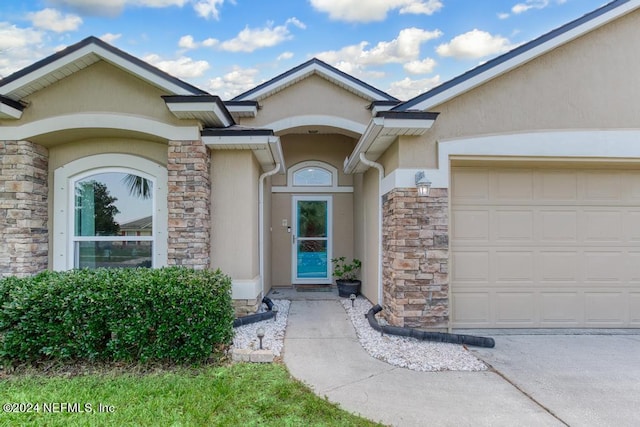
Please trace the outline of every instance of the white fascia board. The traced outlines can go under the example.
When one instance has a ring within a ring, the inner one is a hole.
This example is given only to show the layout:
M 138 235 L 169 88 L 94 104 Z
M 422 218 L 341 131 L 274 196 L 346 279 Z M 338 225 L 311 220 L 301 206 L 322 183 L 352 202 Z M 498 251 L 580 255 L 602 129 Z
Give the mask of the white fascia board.
M 344 172 L 348 174 L 352 173 L 360 161 L 360 153 L 364 153 L 369 149 L 373 142 L 381 132 L 384 126 L 384 119 L 377 117 L 372 119 L 362 135 L 356 146 L 345 162 L 344 168 Z
M 495 66 L 483 72 L 413 106 L 410 108 L 414 110 L 427 111 L 436 106 L 448 101 L 457 96 L 483 84 L 544 54 L 587 33 L 616 19 L 640 7 L 640 0 L 632 0 L 602 15 L 572 29 L 513 58 Z
M 355 92 L 368 99 L 372 100 L 376 100 L 380 99 L 380 95 L 362 86 L 356 84 L 343 76 L 331 72 L 317 63 L 313 63 L 275 82 L 271 85 L 269 85 L 256 92 L 253 92 L 246 97 L 237 100 L 256 100 L 267 94 L 277 91 L 281 87 L 285 87 L 296 81 L 314 73 L 317 73 L 329 79 L 351 88 Z
M 372 119 L 353 151 L 345 162 L 344 171 L 346 174 L 352 173 L 360 162 L 360 153 L 367 153 L 377 138 L 383 134 L 385 129 L 411 129 L 425 131 L 431 128 L 436 120 L 401 119 L 378 117 Z
M 202 140 L 205 145 L 215 149 L 216 146 L 235 145 L 241 146 L 244 145 L 264 145 L 266 148 L 270 141 L 271 136 L 265 135 L 256 135 L 250 136 L 244 135 L 232 136 L 227 135 L 223 136 L 202 136 Z
M 11 119 L 20 119 L 22 115 L 22 111 L 4 103 L 0 102 L 0 118 Z
M 240 114 L 245 115 L 256 118 L 258 109 L 256 105 L 226 105 L 227 110 L 232 114 Z
M 0 94 L 5 95 L 14 91 L 64 67 L 82 58 L 91 54 L 95 54 L 107 61 L 136 75 L 156 86 L 178 95 L 192 95 L 194 94 L 184 88 L 174 84 L 143 68 L 134 64 L 111 52 L 101 47 L 94 44 L 89 44 L 44 66 L 39 68 L 28 74 L 5 85 L 0 88 Z

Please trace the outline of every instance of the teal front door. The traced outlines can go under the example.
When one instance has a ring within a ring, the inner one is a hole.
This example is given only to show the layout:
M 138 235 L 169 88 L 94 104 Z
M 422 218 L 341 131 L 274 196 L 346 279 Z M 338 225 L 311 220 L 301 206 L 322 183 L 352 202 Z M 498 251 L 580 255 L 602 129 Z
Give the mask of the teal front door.
M 294 227 L 292 231 L 292 251 L 293 255 L 292 264 L 292 280 L 294 284 L 332 284 L 331 270 L 331 219 L 332 201 L 331 196 L 310 196 L 292 196 Z

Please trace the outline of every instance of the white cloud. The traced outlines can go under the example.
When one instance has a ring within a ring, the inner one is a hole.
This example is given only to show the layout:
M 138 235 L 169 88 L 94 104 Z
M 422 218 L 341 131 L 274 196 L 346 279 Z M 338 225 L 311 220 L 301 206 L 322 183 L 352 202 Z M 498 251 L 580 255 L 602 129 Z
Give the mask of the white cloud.
M 161 8 L 175 6 L 181 7 L 194 0 L 48 0 L 48 3 L 63 7 L 67 7 L 83 15 L 104 16 L 118 16 L 127 7 L 142 7 Z
M 194 9 L 198 15 L 206 19 L 212 18 L 219 21 L 219 8 L 224 2 L 224 0 L 200 0 L 194 5 Z
M 408 28 L 400 31 L 397 38 L 393 40 L 380 42 L 375 46 L 370 49 L 366 49 L 369 43 L 364 41 L 356 45 L 347 46 L 337 51 L 326 51 L 315 55 L 320 59 L 332 64 L 344 63 L 350 63 L 358 66 L 354 68 L 393 63 L 404 63 L 419 59 L 421 44 L 441 36 L 442 32 L 438 30 L 432 31 L 428 31 L 416 28 Z
M 107 43 L 111 44 L 117 40 L 121 38 L 122 34 L 105 33 L 105 34 L 99 37 L 102 40 Z
M 466 33 L 454 37 L 450 42 L 439 45 L 436 49 L 437 53 L 444 57 L 453 57 L 457 59 L 475 59 L 502 53 L 506 52 L 515 47 L 507 38 L 496 35 L 494 36 L 487 32 L 475 29 Z
M 413 80 L 407 77 L 402 80 L 395 82 L 393 82 L 387 92 L 392 95 L 401 100 L 407 100 L 427 91 L 440 84 L 440 76 L 438 75 L 431 78 Z
M 289 18 L 285 24 L 273 27 L 273 23 L 269 23 L 266 27 L 260 28 L 253 28 L 245 27 L 235 38 L 221 42 L 219 46 L 221 50 L 233 52 L 252 52 L 258 49 L 275 46 L 293 37 L 290 32 L 288 26 L 293 25 L 299 28 L 305 28 L 304 24 L 295 18 Z
M 549 5 L 549 0 L 527 0 L 523 3 L 519 3 L 513 6 L 511 10 L 513 14 L 518 14 L 523 13 L 531 9 L 543 9 Z
M 430 15 L 440 10 L 443 6 L 442 1 L 438 0 L 367 0 L 365 4 L 360 0 L 310 0 L 311 5 L 317 10 L 327 13 L 331 19 L 352 22 L 365 22 L 380 21 L 384 20 L 390 11 L 398 9 L 400 13 L 421 14 Z
M 173 76 L 183 79 L 201 77 L 210 67 L 209 62 L 202 60 L 197 61 L 187 57 L 181 57 L 175 60 L 170 60 L 162 59 L 158 54 L 150 54 L 143 57 L 143 60 L 155 66 Z
M 52 31 L 59 33 L 77 30 L 83 21 L 80 16 L 71 14 L 64 15 L 55 9 L 48 8 L 37 12 L 28 13 L 27 17 L 32 23 L 35 28 Z
M 429 74 L 434 70 L 437 63 L 434 59 L 430 58 L 426 58 L 422 60 L 417 60 L 411 61 L 407 63 L 403 66 L 404 70 L 408 73 L 416 75 L 417 74 Z
M 230 99 L 237 95 L 255 87 L 258 83 L 256 83 L 255 79 L 259 72 L 259 69 L 252 68 L 244 69 L 236 66 L 232 71 L 221 77 L 217 77 L 209 81 L 207 89 L 213 94 L 217 95 L 224 99 Z
M 277 57 L 277 61 L 286 60 L 293 58 L 294 54 L 295 53 L 291 52 L 287 51 L 288 52 L 284 52 Z
M 42 47 L 44 32 L 30 28 L 20 28 L 7 22 L 0 22 L 0 77 L 5 77 L 52 53 L 53 49 Z
M 533 9 L 537 9 L 538 10 L 543 9 L 549 6 L 551 2 L 550 0 L 525 0 L 525 2 L 515 4 L 511 9 L 512 14 L 521 14 Z M 507 19 L 512 15 L 509 13 L 504 12 L 502 13 L 498 13 L 498 19 Z M 567 0 L 555 0 L 555 4 L 556 3 L 560 5 L 565 4 Z
M 198 45 L 194 40 L 193 36 L 189 35 L 185 35 L 180 38 L 178 44 L 179 47 L 185 49 L 190 50 L 195 49 L 199 46 Z

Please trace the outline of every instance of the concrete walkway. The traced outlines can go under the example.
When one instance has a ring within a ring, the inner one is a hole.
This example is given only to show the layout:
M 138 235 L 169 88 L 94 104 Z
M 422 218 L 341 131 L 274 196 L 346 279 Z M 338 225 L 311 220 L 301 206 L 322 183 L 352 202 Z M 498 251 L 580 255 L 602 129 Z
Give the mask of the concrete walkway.
M 297 297 L 295 291 L 280 291 L 280 294 L 271 294 L 271 298 L 285 298 L 291 300 L 284 350 L 284 361 L 293 376 L 309 385 L 317 394 L 337 403 L 346 410 L 387 425 L 400 426 L 422 426 L 426 425 L 453 426 L 560 426 L 564 424 L 495 372 L 418 372 L 395 367 L 370 357 L 359 344 L 354 329 L 343 308 L 334 293 L 299 293 Z

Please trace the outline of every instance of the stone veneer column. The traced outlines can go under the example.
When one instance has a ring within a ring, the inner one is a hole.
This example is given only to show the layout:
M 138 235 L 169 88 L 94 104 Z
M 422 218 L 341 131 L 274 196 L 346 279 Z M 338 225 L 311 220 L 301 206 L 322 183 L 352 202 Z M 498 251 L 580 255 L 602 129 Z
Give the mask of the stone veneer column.
M 445 330 L 449 325 L 449 315 L 448 238 L 448 189 L 432 189 L 429 197 L 419 197 L 415 188 L 393 189 L 383 197 L 383 263 L 384 313 L 387 321 L 393 326 L 410 327 L 434 330 Z
M 210 183 L 210 152 L 201 141 L 170 141 L 168 151 L 168 264 L 185 266 L 197 269 L 207 269 L 210 265 L 210 196 L 211 192 Z
M 0 277 L 12 276 L 25 277 L 47 269 L 48 265 L 48 230 L 47 226 L 48 214 L 48 150 L 42 146 L 26 141 L 0 141 Z

